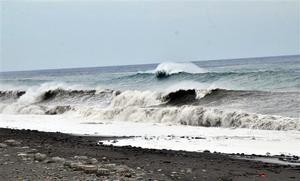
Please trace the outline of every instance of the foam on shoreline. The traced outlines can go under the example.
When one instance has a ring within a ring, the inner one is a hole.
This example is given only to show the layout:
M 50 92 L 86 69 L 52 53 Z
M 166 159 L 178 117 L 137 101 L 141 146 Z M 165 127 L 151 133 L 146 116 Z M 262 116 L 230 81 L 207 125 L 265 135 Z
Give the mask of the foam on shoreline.
M 201 151 L 208 150 L 212 152 L 233 153 L 239 153 L 265 155 L 268 153 L 271 155 L 280 155 L 280 154 L 300 156 L 300 131 L 283 131 L 250 129 L 214 128 L 199 127 L 176 125 L 169 125 L 161 123 L 141 123 L 118 121 L 93 121 L 95 120 L 77 118 L 73 116 L 67 117 L 59 115 L 54 115 L 50 116 L 44 115 L 10 115 L 0 114 L 0 124 L 2 128 L 25 129 L 32 129 L 41 131 L 69 133 L 75 134 L 101 136 L 135 136 L 131 139 L 122 139 L 115 143 L 107 142 L 107 144 L 113 144 L 117 146 L 131 145 L 146 148 L 166 149 L 192 151 Z M 199 139 L 190 139 L 192 138 L 201 138 Z

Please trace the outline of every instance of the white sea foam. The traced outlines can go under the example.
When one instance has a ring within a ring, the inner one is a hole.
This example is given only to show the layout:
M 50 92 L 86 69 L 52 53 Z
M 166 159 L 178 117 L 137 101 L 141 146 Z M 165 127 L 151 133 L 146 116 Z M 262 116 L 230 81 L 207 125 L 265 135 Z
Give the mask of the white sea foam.
M 296 130 L 300 131 L 300 120 L 296 118 L 256 114 L 252 113 L 252 114 L 234 111 L 223 111 L 212 108 L 206 108 L 198 106 L 190 106 L 175 107 L 163 107 L 141 108 L 136 106 L 120 107 L 112 107 L 103 109 L 91 108 L 85 108 L 77 110 L 78 114 L 84 117 L 91 118 L 97 120 L 127 121 L 138 122 L 166 123 L 170 124 L 179 125 L 179 124 L 184 125 L 208 127 L 240 128 L 264 129 L 267 130 Z
M 135 90 L 131 91 L 125 91 L 118 95 L 113 98 L 111 102 L 111 106 L 114 107 L 121 107 L 136 106 L 143 107 L 148 106 L 157 105 L 161 103 L 160 98 L 161 94 L 157 92 L 153 91 L 138 91 Z

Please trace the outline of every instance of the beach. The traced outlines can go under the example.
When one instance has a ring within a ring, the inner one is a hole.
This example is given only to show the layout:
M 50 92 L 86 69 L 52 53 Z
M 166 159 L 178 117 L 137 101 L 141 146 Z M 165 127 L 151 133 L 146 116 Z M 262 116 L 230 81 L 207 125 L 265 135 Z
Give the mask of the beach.
M 129 146 L 119 147 L 99 144 L 99 140 L 116 139 L 111 137 L 87 136 L 77 136 L 68 134 L 33 131 L 34 130 L 19 130 L 0 128 L 0 142 L 2 146 L 0 149 L 0 180 L 103 180 L 208 180 L 297 180 L 300 176 L 300 166 L 287 165 L 267 163 L 256 161 L 237 159 L 234 156 L 241 156 L 246 157 L 246 155 L 231 155 L 219 153 L 201 152 L 193 152 L 147 149 Z M 76 163 L 81 163 L 81 165 L 76 165 Z M 98 166 L 95 170 L 93 166 Z
M 176 1 L 152 0 L 140 1 L 128 0 L 124 1 L 92 0 L 44 1 L 0 0 L 1 17 L 0 22 L 0 181 L 146 181 L 300 181 L 300 1 Z

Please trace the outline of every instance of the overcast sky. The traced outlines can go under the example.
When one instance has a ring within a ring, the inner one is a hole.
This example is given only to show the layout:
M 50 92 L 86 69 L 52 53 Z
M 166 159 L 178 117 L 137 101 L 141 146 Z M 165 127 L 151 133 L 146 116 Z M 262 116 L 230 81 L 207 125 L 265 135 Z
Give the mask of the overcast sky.
M 201 60 L 284 55 L 300 54 L 300 0 L 292 1 L 216 1 L 212 2 L 198 1 L 82 1 L 26 1 L 0 0 L 1 12 L 1 57 L 0 71 L 43 69 L 55 68 L 100 66 L 149 63 L 167 61 L 192 61 Z

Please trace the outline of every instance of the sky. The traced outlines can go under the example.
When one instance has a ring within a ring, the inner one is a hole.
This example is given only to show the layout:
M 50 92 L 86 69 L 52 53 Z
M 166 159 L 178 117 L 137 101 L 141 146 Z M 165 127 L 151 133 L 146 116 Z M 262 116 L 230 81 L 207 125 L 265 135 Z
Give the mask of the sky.
M 126 1 L 57 1 L 37 0 L 33 1 L 25 0 L 0 0 L 0 71 L 10 71 L 61 68 L 102 66 L 167 62 L 199 61 L 203 60 L 288 55 L 300 54 L 300 0 L 290 1 L 209 1 Z

